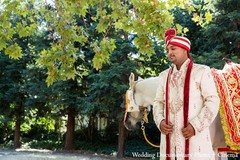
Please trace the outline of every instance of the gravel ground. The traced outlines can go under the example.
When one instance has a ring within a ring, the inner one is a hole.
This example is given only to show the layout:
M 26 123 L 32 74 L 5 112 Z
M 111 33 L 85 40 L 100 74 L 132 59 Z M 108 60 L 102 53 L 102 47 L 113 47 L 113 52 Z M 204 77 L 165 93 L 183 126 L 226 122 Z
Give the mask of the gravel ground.
M 113 160 L 117 160 L 117 158 L 113 156 L 105 155 L 94 154 L 80 151 L 56 151 L 46 150 L 26 149 L 20 149 L 12 150 L 4 149 L 0 149 L 0 160 L 107 160 L 111 159 Z M 127 158 L 122 158 L 122 160 L 136 160 L 140 158 L 134 158 L 128 157 L 130 158 L 125 157 Z

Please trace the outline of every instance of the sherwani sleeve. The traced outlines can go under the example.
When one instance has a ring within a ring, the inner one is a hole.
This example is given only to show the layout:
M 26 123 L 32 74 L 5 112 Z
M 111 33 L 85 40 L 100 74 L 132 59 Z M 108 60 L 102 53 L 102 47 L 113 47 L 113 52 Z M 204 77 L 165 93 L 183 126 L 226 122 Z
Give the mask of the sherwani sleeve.
M 160 130 L 160 124 L 163 119 L 165 119 L 164 112 L 165 101 L 164 94 L 165 96 L 164 92 L 164 88 L 165 84 L 164 82 L 165 82 L 163 77 L 163 73 L 160 73 L 159 78 L 159 84 L 157 89 L 156 94 L 153 105 L 153 117 L 156 124 L 159 130 Z
M 203 105 L 198 115 L 190 121 L 195 130 L 195 134 L 201 133 L 205 128 L 209 127 L 215 118 L 219 110 L 220 100 L 217 91 L 216 86 L 214 81 L 213 76 L 209 67 L 205 67 L 203 71 L 202 78 L 201 76 L 200 89 L 201 95 L 203 99 Z

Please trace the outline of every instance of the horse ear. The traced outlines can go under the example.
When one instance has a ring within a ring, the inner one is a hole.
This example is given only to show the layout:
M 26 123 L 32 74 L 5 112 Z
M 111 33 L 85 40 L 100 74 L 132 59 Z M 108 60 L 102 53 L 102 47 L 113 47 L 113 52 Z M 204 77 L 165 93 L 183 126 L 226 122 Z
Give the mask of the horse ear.
M 131 72 L 130 76 L 129 77 L 129 85 L 131 89 L 134 85 L 135 77 L 133 73 Z
M 139 77 L 138 76 L 138 80 L 143 80 L 143 78 Z

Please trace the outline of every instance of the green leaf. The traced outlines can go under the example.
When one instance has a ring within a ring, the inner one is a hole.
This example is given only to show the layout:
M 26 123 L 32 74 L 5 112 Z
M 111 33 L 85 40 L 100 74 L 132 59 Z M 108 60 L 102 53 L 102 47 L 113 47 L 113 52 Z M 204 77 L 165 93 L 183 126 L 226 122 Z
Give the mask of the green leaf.
M 49 76 L 46 78 L 46 82 L 48 86 L 48 87 L 52 85 L 56 80 L 54 76 Z
M 208 23 L 212 21 L 212 16 L 210 12 L 209 11 L 205 13 L 206 21 L 206 23 Z
M 17 44 L 16 43 L 6 48 L 5 53 L 5 54 L 9 55 L 9 57 L 14 59 L 18 59 L 22 58 L 22 51 L 21 47 Z
M 7 45 L 5 41 L 4 40 L 0 38 L 0 51 L 4 49 L 5 47 L 6 49 L 6 45 Z
M 67 74 L 65 75 L 67 79 L 74 79 L 76 74 L 77 73 L 75 69 L 74 68 L 71 70 L 67 70 L 69 71 L 65 73 Z

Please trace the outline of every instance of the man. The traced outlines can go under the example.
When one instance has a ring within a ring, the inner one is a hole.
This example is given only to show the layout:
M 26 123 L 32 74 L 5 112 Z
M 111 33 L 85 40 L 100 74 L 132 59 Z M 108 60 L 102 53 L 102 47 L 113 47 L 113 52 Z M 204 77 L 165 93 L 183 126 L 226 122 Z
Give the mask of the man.
M 208 66 L 193 63 L 190 54 L 190 49 L 191 43 L 186 37 L 176 36 L 176 29 L 168 29 L 165 34 L 165 44 L 167 52 L 167 57 L 172 64 L 171 68 L 164 71 L 159 75 L 159 85 L 153 107 L 154 120 L 161 133 L 160 156 L 160 160 L 189 160 L 214 160 L 215 158 L 210 137 L 209 127 L 215 118 L 218 112 L 220 102 L 211 71 Z

